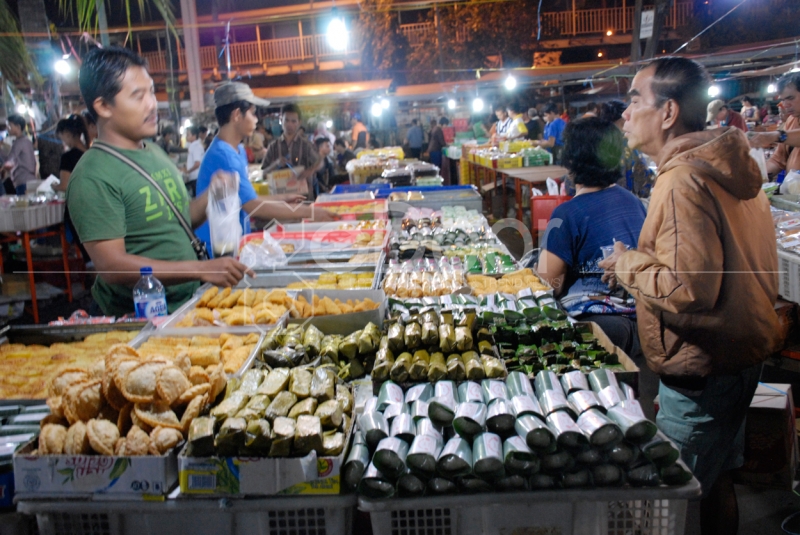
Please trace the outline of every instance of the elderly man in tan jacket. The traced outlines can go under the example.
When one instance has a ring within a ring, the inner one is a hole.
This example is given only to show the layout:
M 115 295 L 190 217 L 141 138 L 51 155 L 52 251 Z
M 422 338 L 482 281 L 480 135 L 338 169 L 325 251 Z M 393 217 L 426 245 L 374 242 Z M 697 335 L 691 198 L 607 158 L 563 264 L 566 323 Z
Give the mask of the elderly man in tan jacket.
M 761 191 L 761 178 L 757 164 L 750 156 L 746 135 L 734 127 L 704 131 L 708 81 L 702 66 L 683 58 L 662 58 L 641 69 L 632 82 L 623 128 L 630 147 L 641 150 L 658 164 L 658 176 L 636 251 L 626 251 L 620 243 L 612 256 L 600 263 L 609 284 L 620 284 L 636 298 L 639 336 L 649 367 L 660 375 L 658 426 L 680 447 L 682 457 L 702 484 L 701 523 L 703 535 L 737 533 L 738 509 L 730 471 L 742 464 L 745 414 L 757 385 L 762 361 L 782 343 L 775 307 L 778 286 L 776 244 L 768 199 Z

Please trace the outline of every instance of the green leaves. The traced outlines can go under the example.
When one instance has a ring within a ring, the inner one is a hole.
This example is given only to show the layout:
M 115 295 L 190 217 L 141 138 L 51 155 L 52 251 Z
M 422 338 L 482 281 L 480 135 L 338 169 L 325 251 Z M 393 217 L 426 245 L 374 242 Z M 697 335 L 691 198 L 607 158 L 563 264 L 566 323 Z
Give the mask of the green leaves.
M 130 459 L 126 457 L 118 458 L 113 467 L 109 476 L 110 479 L 113 480 L 118 479 L 127 469 L 131 464 Z
M 97 9 L 97 2 L 106 0 L 59 0 L 59 8 L 62 14 L 77 14 L 78 30 L 94 33 L 98 30 Z M 165 21 L 167 29 L 177 36 L 175 9 L 170 0 L 136 0 L 136 4 L 143 20 L 151 7 L 157 11 Z M 133 22 L 131 12 L 132 0 L 122 0 L 122 6 L 126 14 L 129 31 Z
M 17 85 L 26 85 L 28 74 L 39 76 L 31 56 L 21 35 L 19 25 L 6 0 L 0 0 L 0 34 L 4 34 L 0 38 L 0 72 L 4 78 Z
M 62 485 L 74 480 L 74 468 L 63 468 L 65 469 L 61 469 L 57 470 L 58 473 L 64 476 L 66 476 L 64 480 L 62 481 Z

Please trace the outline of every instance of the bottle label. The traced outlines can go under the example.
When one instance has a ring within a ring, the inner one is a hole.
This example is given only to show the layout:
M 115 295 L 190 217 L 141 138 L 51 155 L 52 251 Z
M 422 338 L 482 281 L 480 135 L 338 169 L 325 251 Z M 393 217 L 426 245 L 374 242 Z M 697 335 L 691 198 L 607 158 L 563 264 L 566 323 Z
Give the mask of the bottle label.
M 168 315 L 166 299 L 162 297 L 157 299 L 140 301 L 135 303 L 135 309 L 136 317 L 139 318 L 151 319 L 155 317 L 164 316 Z

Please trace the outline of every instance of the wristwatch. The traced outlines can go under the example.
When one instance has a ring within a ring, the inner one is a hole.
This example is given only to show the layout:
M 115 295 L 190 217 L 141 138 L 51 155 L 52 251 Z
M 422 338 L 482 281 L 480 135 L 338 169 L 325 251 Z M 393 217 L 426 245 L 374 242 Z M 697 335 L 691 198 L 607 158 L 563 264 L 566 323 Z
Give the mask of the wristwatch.
M 778 141 L 780 143 L 784 143 L 786 140 L 787 139 L 787 135 L 785 131 L 783 130 L 778 130 L 778 136 L 779 134 Z

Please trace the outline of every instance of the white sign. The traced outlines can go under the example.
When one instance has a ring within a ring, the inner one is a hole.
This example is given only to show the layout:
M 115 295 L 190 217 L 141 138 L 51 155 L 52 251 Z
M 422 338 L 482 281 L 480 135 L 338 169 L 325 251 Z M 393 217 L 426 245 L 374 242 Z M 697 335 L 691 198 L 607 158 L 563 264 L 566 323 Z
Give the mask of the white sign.
M 642 11 L 641 17 L 640 30 L 640 39 L 645 39 L 651 37 L 653 33 L 654 18 L 655 10 L 648 10 L 646 11 Z

